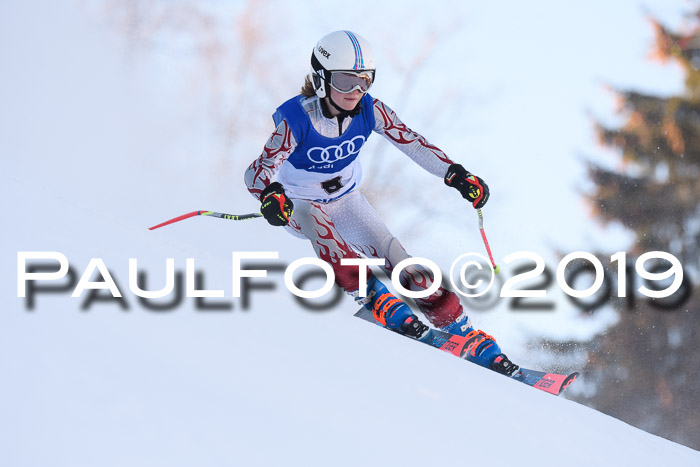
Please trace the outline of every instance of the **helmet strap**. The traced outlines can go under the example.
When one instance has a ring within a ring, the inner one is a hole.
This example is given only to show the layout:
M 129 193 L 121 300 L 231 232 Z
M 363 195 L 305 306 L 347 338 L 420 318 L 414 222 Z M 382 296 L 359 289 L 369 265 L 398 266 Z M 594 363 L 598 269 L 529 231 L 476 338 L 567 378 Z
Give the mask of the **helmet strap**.
M 331 112 L 329 105 L 327 101 L 331 99 L 330 98 L 329 96 L 326 98 L 319 98 L 319 100 L 323 116 L 328 119 L 331 119 L 335 117 Z

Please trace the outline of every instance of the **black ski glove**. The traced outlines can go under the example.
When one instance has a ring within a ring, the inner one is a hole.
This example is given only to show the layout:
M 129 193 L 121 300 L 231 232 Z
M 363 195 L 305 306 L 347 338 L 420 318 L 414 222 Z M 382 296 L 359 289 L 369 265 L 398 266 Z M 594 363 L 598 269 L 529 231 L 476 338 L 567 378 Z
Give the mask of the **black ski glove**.
M 268 222 L 274 226 L 284 226 L 288 224 L 293 212 L 293 203 L 290 199 L 286 197 L 283 186 L 278 182 L 273 182 L 264 189 L 261 193 L 260 199 L 261 203 L 261 213 Z
M 480 209 L 485 205 L 489 197 L 489 189 L 486 183 L 479 177 L 472 174 L 459 164 L 453 164 L 449 167 L 444 179 L 445 184 L 458 190 L 464 199 L 470 201 L 475 209 Z

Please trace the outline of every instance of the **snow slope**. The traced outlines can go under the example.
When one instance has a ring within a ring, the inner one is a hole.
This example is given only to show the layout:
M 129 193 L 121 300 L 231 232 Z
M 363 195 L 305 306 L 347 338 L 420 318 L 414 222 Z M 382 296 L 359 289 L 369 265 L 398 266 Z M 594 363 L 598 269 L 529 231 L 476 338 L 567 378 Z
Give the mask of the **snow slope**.
M 351 317 L 355 306 L 348 300 L 333 312 L 314 313 L 297 308 L 286 291 L 255 295 L 253 310 L 196 311 L 191 300 L 171 312 L 152 312 L 137 305 L 127 286 L 123 250 L 140 259 L 195 257 L 209 277 L 230 277 L 229 255 L 202 257 L 196 241 L 175 245 L 174 237 L 187 227 L 203 235 L 211 229 L 234 236 L 240 225 L 216 225 L 217 220 L 203 218 L 157 233 L 108 218 L 92 218 L 82 204 L 50 199 L 29 185 L 2 175 L 2 211 L 11 211 L 18 198 L 23 208 L 13 215 L 11 246 L 3 245 L 2 282 L 3 307 L 0 316 L 0 370 L 3 382 L 0 392 L 0 453 L 6 466 L 298 465 L 418 465 L 461 462 L 470 465 L 539 465 L 552 462 L 568 465 L 668 465 L 699 465 L 700 453 L 645 432 L 583 406 L 538 391 Z M 33 313 L 16 296 L 15 251 L 29 248 L 62 251 L 80 275 L 86 264 L 84 254 L 104 246 L 102 256 L 131 304 L 128 312 L 111 303 L 96 303 L 86 312 L 66 293 L 57 296 L 39 295 Z M 279 247 L 304 254 L 303 243 L 289 237 Z M 154 285 L 162 281 L 162 266 L 152 268 Z M 266 230 L 261 223 L 248 228 Z M 42 216 L 32 213 L 40 205 Z

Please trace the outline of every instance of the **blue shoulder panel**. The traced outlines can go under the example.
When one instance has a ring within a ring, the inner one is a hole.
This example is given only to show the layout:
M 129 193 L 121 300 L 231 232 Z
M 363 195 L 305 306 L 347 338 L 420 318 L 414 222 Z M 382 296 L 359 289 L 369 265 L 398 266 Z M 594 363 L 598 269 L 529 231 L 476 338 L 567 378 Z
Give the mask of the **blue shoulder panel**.
M 297 96 L 283 103 L 277 110 L 273 116 L 276 126 L 285 118 L 288 124 L 297 144 L 296 149 L 287 160 L 294 168 L 310 172 L 325 173 L 337 173 L 355 161 L 361 148 L 373 130 L 375 122 L 373 104 L 373 98 L 367 93 L 362 99 L 362 109 L 359 115 L 353 118 L 348 128 L 342 135 L 335 138 L 327 138 L 316 131 L 301 104 L 302 96 Z

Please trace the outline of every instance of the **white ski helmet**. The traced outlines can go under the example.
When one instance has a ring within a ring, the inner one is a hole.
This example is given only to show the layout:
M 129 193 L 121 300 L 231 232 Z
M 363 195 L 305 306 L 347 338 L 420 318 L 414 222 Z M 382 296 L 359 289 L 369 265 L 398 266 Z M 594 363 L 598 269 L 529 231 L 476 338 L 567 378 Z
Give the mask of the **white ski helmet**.
M 333 86 L 337 91 L 346 93 L 358 88 L 365 93 L 374 81 L 375 69 L 375 63 L 373 53 L 369 44 L 363 37 L 350 31 L 334 31 L 320 39 L 313 50 L 311 59 L 312 71 L 311 76 L 314 89 L 317 95 L 321 98 L 327 97 L 328 86 Z

